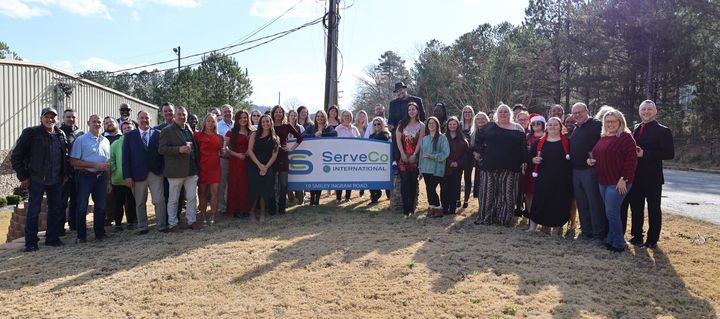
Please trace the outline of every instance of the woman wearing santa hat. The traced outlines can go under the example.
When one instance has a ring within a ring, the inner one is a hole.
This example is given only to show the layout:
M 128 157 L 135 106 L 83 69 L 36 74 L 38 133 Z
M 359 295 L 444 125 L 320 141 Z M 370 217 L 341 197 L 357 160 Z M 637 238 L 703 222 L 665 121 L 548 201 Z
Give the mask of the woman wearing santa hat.
M 545 133 L 545 125 L 546 121 L 544 117 L 535 113 L 533 113 L 530 119 L 530 131 L 526 136 L 527 150 L 529 151 L 531 146 L 539 140 Z M 522 213 L 522 215 L 527 217 L 530 209 L 532 207 L 533 195 L 535 191 L 535 179 L 531 176 L 531 172 L 527 170 L 521 179 L 521 193 L 524 197 L 525 205 L 525 209 Z M 530 153 L 530 157 L 534 154 Z M 519 203 L 518 207 L 522 206 Z
M 529 232 L 535 232 L 538 224 L 547 227 L 555 227 L 555 234 L 562 235 L 562 226 L 568 222 L 570 215 L 570 208 L 573 194 L 572 175 L 572 168 L 569 158 L 569 143 L 567 137 L 561 133 L 562 128 L 561 119 L 554 117 L 548 120 L 546 126 L 546 133 L 531 146 L 531 176 L 535 181 L 535 192 L 530 211 L 530 225 Z

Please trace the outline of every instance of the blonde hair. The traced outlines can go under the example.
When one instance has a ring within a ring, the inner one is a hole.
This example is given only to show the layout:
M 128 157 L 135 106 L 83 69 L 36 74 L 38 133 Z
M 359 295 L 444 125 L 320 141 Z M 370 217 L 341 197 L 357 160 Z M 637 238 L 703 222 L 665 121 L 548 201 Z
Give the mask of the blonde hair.
M 619 126 L 618 131 L 616 135 L 617 137 L 621 136 L 625 132 L 629 133 L 631 131 L 627 128 L 625 116 L 618 110 L 613 108 L 605 112 L 602 119 L 603 125 L 601 131 L 601 137 L 608 136 L 608 132 L 606 130 L 605 126 L 605 122 L 608 116 L 613 116 L 617 118 L 619 122 Z
M 496 122 L 498 121 L 498 114 L 500 109 L 506 109 L 511 115 L 510 117 L 509 115 L 509 122 L 512 123 L 516 123 L 515 120 L 512 115 L 513 113 L 511 108 L 508 105 L 504 104 L 500 104 L 496 109 L 493 115 L 493 121 Z
M 199 128 L 199 132 L 204 133 L 207 120 L 212 117 L 215 120 L 216 124 L 214 129 L 214 133 L 217 134 L 218 134 L 217 127 L 217 117 L 216 115 L 212 113 L 209 113 L 204 116 L 202 121 L 199 124 L 198 122 Z
M 609 112 L 617 109 L 608 105 L 604 105 L 602 106 L 601 106 L 594 118 L 598 120 L 603 120 L 605 115 Z
M 372 119 L 371 123 L 374 123 L 375 121 L 379 121 L 381 125 L 381 130 L 379 131 L 390 133 L 388 128 L 383 117 L 377 116 Z M 372 133 L 375 133 L 374 129 L 374 125 L 372 128 L 373 129 Z
M 355 117 L 355 126 L 360 130 L 362 129 L 363 131 L 367 130 L 368 126 L 368 115 L 366 111 L 362 110 L 360 110 Z M 360 118 L 360 114 L 364 114 L 365 116 L 365 123 L 360 123 L 361 125 L 359 126 L 357 122 L 358 122 Z
M 471 131 L 470 139 L 469 143 L 471 147 L 474 147 L 475 138 L 478 131 L 478 127 L 477 129 L 476 124 L 478 118 L 481 117 L 485 118 L 485 119 L 487 123 L 491 122 L 489 117 L 485 112 L 479 111 L 473 118 L 473 125 Z

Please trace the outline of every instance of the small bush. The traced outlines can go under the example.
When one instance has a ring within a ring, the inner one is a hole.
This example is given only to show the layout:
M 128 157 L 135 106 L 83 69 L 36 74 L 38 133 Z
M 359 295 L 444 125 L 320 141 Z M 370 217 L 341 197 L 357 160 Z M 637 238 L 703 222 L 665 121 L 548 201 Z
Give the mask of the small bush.
M 13 191 L 13 195 L 17 195 L 21 197 L 24 200 L 28 198 L 29 197 L 28 190 L 20 187 L 16 187 Z
M 4 206 L 7 205 L 7 199 L 3 197 L 0 197 L 0 206 Z
M 22 199 L 22 197 L 18 195 L 10 195 L 6 197 L 6 201 L 8 205 L 16 205 L 20 203 Z

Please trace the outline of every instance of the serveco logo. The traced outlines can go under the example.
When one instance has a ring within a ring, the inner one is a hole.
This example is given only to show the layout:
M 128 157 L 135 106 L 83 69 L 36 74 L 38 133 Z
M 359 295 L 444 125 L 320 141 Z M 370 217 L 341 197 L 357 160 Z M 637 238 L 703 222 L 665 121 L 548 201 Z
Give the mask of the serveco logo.
M 289 165 L 290 167 L 289 174 L 298 175 L 303 175 L 310 174 L 313 170 L 313 163 L 307 159 L 313 154 L 308 150 L 295 150 L 289 157 Z
M 322 153 L 322 159 L 323 163 L 341 163 L 354 164 L 377 163 L 387 163 L 389 159 L 388 154 L 385 154 L 375 151 L 366 154 L 350 153 L 334 153 L 330 151 L 326 151 Z

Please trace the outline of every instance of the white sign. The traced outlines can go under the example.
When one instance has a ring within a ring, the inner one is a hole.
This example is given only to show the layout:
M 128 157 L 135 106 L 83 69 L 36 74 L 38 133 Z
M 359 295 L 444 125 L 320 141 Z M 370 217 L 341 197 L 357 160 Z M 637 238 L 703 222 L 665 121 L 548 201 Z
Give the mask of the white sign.
M 391 142 L 369 139 L 334 137 L 326 137 L 324 138 L 306 138 L 295 151 L 289 153 L 288 190 L 350 190 L 373 189 L 392 189 L 391 173 Z

